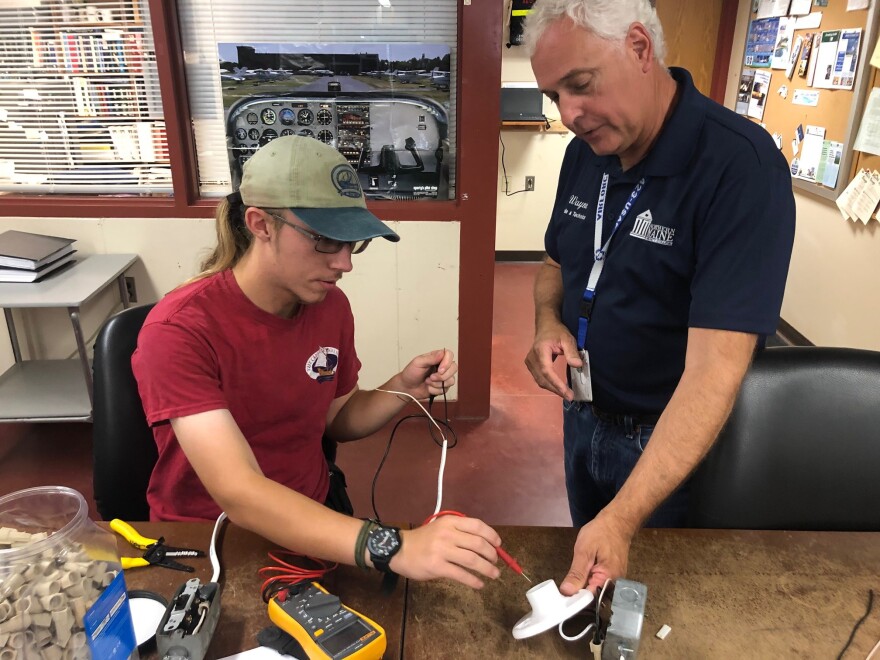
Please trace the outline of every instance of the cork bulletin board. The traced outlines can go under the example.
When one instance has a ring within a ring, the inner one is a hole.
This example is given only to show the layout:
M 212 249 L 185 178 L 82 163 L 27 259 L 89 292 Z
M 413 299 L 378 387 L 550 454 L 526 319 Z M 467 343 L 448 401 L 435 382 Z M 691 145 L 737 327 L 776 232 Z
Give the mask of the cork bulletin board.
M 783 153 L 790 165 L 795 156 L 792 146 L 798 127 L 819 126 L 825 129 L 824 139 L 843 143 L 839 174 L 834 188 L 800 178 L 792 178 L 794 187 L 830 199 L 836 199 L 847 185 L 857 167 L 865 167 L 866 156 L 852 150 L 869 88 L 873 84 L 880 86 L 880 80 L 868 63 L 877 38 L 878 0 L 872 0 L 867 9 L 847 11 L 847 0 L 828 0 L 827 6 L 812 6 L 811 11 L 823 13 L 819 28 L 798 29 L 794 33 L 792 44 L 799 37 L 826 31 L 862 28 L 855 79 L 852 90 L 809 87 L 809 77 L 799 77 L 796 66 L 789 80 L 785 70 L 761 68 L 755 70 L 773 73 L 766 93 L 762 120 L 751 118 L 749 120 L 763 123 L 770 134 L 779 134 Z M 798 89 L 819 92 L 817 106 L 798 105 L 791 103 Z M 870 160 L 880 169 L 880 156 L 870 156 Z M 787 88 L 787 97 L 783 98 L 778 92 L 784 84 Z M 745 56 L 740 70 L 747 70 L 753 68 L 745 65 Z M 810 55 L 810 59 L 818 57 L 814 47 Z M 749 20 L 755 20 L 756 14 L 752 13 Z

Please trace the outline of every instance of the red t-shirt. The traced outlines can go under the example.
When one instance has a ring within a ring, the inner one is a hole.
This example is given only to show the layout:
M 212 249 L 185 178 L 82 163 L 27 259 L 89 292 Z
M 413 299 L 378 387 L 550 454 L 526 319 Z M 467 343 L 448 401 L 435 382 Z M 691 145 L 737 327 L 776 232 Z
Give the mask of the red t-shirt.
M 148 422 L 153 426 L 159 456 L 146 493 L 153 520 L 196 520 L 216 518 L 221 511 L 200 482 L 179 445 L 168 420 L 217 409 L 228 409 L 250 446 L 265 476 L 320 502 L 325 501 L 329 484 L 327 467 L 321 444 L 328 409 L 333 400 L 348 393 L 356 386 L 360 364 L 354 348 L 354 323 L 349 303 L 342 290 L 332 289 L 321 303 L 301 306 L 293 319 L 280 318 L 257 307 L 243 294 L 230 269 L 183 287 L 168 294 L 149 314 L 141 331 L 132 364 Z

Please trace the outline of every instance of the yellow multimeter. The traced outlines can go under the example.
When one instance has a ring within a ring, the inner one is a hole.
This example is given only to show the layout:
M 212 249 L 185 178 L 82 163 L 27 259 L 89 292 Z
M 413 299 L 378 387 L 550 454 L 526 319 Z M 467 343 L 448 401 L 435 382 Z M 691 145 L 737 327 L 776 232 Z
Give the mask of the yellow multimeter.
M 387 639 L 384 629 L 372 620 L 342 604 L 339 598 L 329 593 L 317 582 L 304 583 L 280 591 L 269 601 L 268 610 L 269 618 L 273 623 L 296 639 L 311 660 L 380 660 L 386 649 Z

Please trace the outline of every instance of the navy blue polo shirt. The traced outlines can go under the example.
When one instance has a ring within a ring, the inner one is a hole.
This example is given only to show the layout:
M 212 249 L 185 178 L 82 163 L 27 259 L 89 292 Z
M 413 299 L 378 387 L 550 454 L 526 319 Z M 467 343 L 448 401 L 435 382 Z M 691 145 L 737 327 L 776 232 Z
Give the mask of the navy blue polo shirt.
M 593 263 L 595 216 L 603 172 L 610 176 L 603 226 L 603 245 L 640 177 L 648 177 L 646 185 L 611 242 L 596 293 L 586 345 L 589 350 L 595 406 L 612 413 L 660 413 L 668 403 L 684 369 L 689 327 L 719 329 L 771 335 L 777 327 L 794 235 L 795 208 L 788 164 L 765 129 L 699 94 L 686 70 L 672 67 L 671 72 L 679 87 L 679 100 L 648 156 L 624 173 L 616 156 L 596 156 L 586 142 L 575 137 L 568 146 L 562 165 L 554 209 L 545 237 L 545 250 L 561 267 L 564 292 L 561 318 L 576 339 L 580 303 Z

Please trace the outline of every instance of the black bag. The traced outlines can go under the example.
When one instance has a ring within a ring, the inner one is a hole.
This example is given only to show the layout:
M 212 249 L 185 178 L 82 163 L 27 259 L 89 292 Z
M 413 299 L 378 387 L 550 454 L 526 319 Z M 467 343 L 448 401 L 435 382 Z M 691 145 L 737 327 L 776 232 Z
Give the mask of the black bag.
M 345 476 L 341 469 L 334 463 L 328 460 L 329 478 L 329 488 L 325 504 L 328 508 L 346 515 L 352 516 L 354 511 L 346 489 L 347 485 Z

